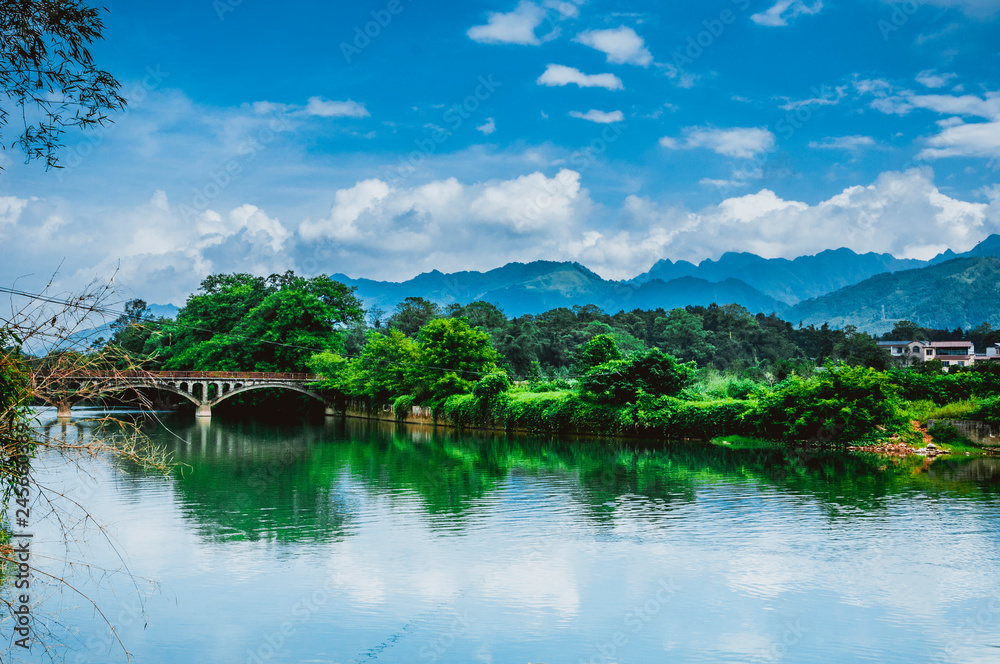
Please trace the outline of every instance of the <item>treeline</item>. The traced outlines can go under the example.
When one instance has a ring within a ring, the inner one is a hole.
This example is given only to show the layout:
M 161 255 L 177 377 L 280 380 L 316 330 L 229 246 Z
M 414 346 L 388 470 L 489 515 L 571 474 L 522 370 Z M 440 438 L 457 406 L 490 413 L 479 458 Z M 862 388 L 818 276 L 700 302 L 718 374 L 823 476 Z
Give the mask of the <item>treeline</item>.
M 212 275 L 190 298 L 174 320 L 152 320 L 144 303 L 135 300 L 115 323 L 109 345 L 155 369 L 254 371 L 311 371 L 324 377 L 318 386 L 342 400 L 360 401 L 374 408 L 391 403 L 401 415 L 414 405 L 425 405 L 458 422 L 552 431 L 564 430 L 698 436 L 740 433 L 778 439 L 847 441 L 866 436 L 912 433 L 908 420 L 953 415 L 993 417 L 1000 380 L 1000 364 L 943 374 L 926 365 L 900 370 L 873 337 L 851 328 L 796 327 L 774 315 L 752 314 L 738 305 L 642 310 L 610 314 L 590 305 L 510 318 L 486 301 L 443 308 L 418 296 L 405 299 L 391 312 L 364 310 L 351 288 L 325 278 L 305 279 L 290 273 L 262 278 L 244 274 Z M 889 336 L 934 338 L 904 321 Z M 973 331 L 982 344 L 997 333 L 985 327 Z
M 569 378 L 579 375 L 578 353 L 581 346 L 598 335 L 610 335 L 625 355 L 656 348 L 684 362 L 742 374 L 761 381 L 771 375 L 780 378 L 831 359 L 869 366 L 884 366 L 888 359 L 867 336 L 852 329 L 840 330 L 813 326 L 796 328 L 776 316 L 755 315 L 738 305 L 623 311 L 611 315 L 592 305 L 553 309 L 545 313 L 508 318 L 497 306 L 483 302 L 443 307 L 419 297 L 409 297 L 389 313 L 376 309 L 366 312 L 350 287 L 323 277 L 306 279 L 289 272 L 264 278 L 245 274 L 212 275 L 203 281 L 198 292 L 189 297 L 175 319 L 153 320 L 144 301 L 129 301 L 124 314 L 112 325 L 113 336 L 107 343 L 148 361 L 150 368 L 184 370 L 305 371 L 313 353 L 328 351 L 346 357 L 359 357 L 369 343 L 394 331 L 416 342 L 422 329 L 434 320 L 464 319 L 470 328 L 486 334 L 491 348 L 497 353 L 496 363 L 515 380 Z

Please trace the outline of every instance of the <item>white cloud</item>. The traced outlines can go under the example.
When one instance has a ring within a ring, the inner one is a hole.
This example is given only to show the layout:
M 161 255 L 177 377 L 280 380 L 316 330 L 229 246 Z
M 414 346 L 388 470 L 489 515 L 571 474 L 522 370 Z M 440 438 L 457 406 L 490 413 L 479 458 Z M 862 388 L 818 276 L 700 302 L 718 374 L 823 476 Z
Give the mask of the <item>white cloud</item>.
M 929 88 L 935 89 L 944 87 L 957 76 L 952 73 L 939 74 L 932 70 L 926 70 L 919 73 L 915 78 L 916 81 Z
M 779 107 L 784 110 L 793 111 L 802 107 L 818 105 L 837 105 L 846 95 L 847 86 L 839 86 L 832 90 L 821 90 L 821 96 L 802 100 L 792 100 L 785 98 L 787 102 Z
M 927 142 L 930 147 L 923 150 L 918 154 L 918 159 L 931 159 L 947 157 L 980 157 L 993 159 L 1000 158 L 1000 121 L 983 123 L 951 123 L 937 135 L 930 138 Z
M 874 146 L 875 142 L 871 136 L 853 135 L 849 136 L 833 137 L 829 137 L 821 141 L 810 141 L 809 148 L 820 149 L 857 150 L 862 148 Z
M 768 129 L 760 127 L 740 128 L 689 127 L 684 129 L 683 141 L 668 136 L 661 138 L 659 142 L 662 147 L 669 149 L 681 149 L 704 148 L 728 157 L 749 159 L 758 154 L 770 151 L 775 146 L 775 137 Z
M 407 275 L 413 269 L 460 270 L 483 266 L 483 257 L 488 257 L 490 268 L 514 260 L 532 260 L 566 255 L 566 245 L 576 238 L 572 230 L 585 221 L 591 203 L 581 186 L 579 173 L 564 168 L 551 178 L 538 171 L 514 179 L 465 184 L 452 177 L 414 187 L 393 187 L 380 180 L 367 180 L 335 193 L 335 202 L 326 218 L 315 220 L 307 219 L 299 226 L 299 236 L 309 244 L 331 243 L 339 255 L 349 257 L 353 265 L 374 276 L 393 278 Z
M 613 74 L 607 73 L 588 75 L 575 68 L 556 64 L 549 64 L 545 71 L 537 80 L 537 84 L 553 87 L 574 84 L 582 88 L 597 87 L 605 88 L 609 90 L 620 90 L 624 87 L 620 78 Z
M 816 0 L 811 4 L 801 0 L 778 0 L 775 5 L 763 12 L 751 15 L 751 20 L 760 25 L 776 27 L 788 25 L 788 21 L 800 15 L 811 15 L 819 13 L 823 7 L 823 0 Z
M 988 118 L 1000 118 L 1000 92 L 989 92 L 982 98 L 972 95 L 955 96 L 951 95 L 917 95 L 907 98 L 908 103 L 915 107 L 923 108 L 944 114 L 964 115 Z
M 800 202 L 786 201 L 778 197 L 772 190 L 763 189 L 757 193 L 746 195 L 742 197 L 728 199 L 719 204 L 718 208 L 726 218 L 745 223 L 753 221 L 773 212 L 789 209 L 800 211 L 808 209 L 808 205 Z
M 352 117 L 356 118 L 369 117 L 369 113 L 363 105 L 350 100 L 346 101 L 331 101 L 325 100 L 317 96 L 309 98 L 306 107 L 302 110 L 306 115 L 329 118 L 332 117 Z
M 557 0 L 548 0 L 544 3 L 546 7 L 554 9 L 564 18 L 577 18 L 579 15 L 579 9 L 574 3 Z
M 619 110 L 608 112 L 592 109 L 587 112 L 583 113 L 576 111 L 570 111 L 569 114 L 572 117 L 590 121 L 596 123 L 607 124 L 624 121 L 624 116 L 623 112 Z
M 0 196 L 0 228 L 4 225 L 16 225 L 24 209 L 28 205 L 29 201 L 15 196 Z
M 544 21 L 545 11 L 534 2 L 522 1 L 514 11 L 507 13 L 491 12 L 488 17 L 487 24 L 471 27 L 466 34 L 474 41 L 492 44 L 503 44 L 538 45 L 542 43 L 535 33 L 535 29 Z
M 990 18 L 1000 10 L 1000 0 L 921 0 L 926 4 L 936 6 L 949 8 L 953 7 L 959 9 L 969 16 L 976 18 Z M 892 5 L 896 0 L 883 0 Z
M 652 55 L 646 47 L 643 39 L 630 27 L 623 26 L 615 29 L 609 29 L 586 31 L 581 33 L 576 37 L 576 41 L 607 54 L 608 63 L 619 64 L 633 64 L 645 67 L 652 63 L 653 59 Z
M 476 129 L 485 135 L 489 135 L 493 134 L 496 130 L 495 120 L 493 117 L 489 117 L 486 122 L 482 125 L 477 126 Z
M 318 96 L 313 96 L 308 99 L 305 106 L 264 101 L 256 101 L 248 105 L 255 115 L 287 115 L 332 118 L 348 117 L 357 118 L 369 117 L 370 114 L 363 104 L 351 100 L 341 101 L 330 101 Z
M 915 169 L 905 172 L 886 172 L 871 185 L 850 187 L 835 196 L 814 205 L 782 198 L 767 188 L 750 195 L 731 198 L 695 212 L 675 207 L 663 207 L 649 199 L 630 195 L 623 204 L 616 227 L 624 229 L 616 235 L 608 234 L 589 248 L 582 250 L 577 259 L 603 275 L 626 279 L 662 257 L 697 261 L 737 249 L 769 257 L 791 258 L 843 246 L 858 252 L 886 252 L 900 257 L 929 258 L 938 253 L 941 237 L 955 252 L 967 251 L 989 234 L 1000 230 L 1000 195 L 987 205 L 950 198 L 935 187 L 930 169 Z

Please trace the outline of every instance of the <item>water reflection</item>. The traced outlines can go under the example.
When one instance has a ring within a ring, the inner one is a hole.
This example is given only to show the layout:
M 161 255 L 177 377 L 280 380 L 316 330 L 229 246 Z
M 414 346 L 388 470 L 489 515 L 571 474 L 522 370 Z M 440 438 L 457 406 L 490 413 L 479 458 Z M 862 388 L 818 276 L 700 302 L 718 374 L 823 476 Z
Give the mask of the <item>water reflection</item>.
M 661 447 L 605 440 L 570 441 L 369 423 L 355 420 L 291 424 L 167 418 L 147 428 L 181 463 L 170 478 L 145 476 L 136 469 L 93 460 L 88 504 L 104 522 L 115 524 L 136 573 L 159 581 L 165 595 L 149 602 L 149 620 L 118 624 L 119 633 L 142 662 L 212 661 L 225 663 L 270 662 L 853 662 L 994 661 L 995 629 L 963 628 L 1000 599 L 1000 509 L 997 459 L 891 460 L 861 454 L 683 444 Z M 53 608 L 88 641 L 103 628 L 90 607 L 75 608 Z M 53 460 L 39 459 L 38 482 L 65 487 L 77 480 Z M 108 662 L 107 655 L 83 650 L 68 661 Z M 93 428 L 68 426 L 66 436 L 93 436 Z M 125 584 L 107 588 L 116 599 L 134 592 Z M 289 620 L 291 635 L 278 631 Z
M 740 486 L 768 487 L 783 494 L 809 496 L 833 518 L 855 510 L 867 511 L 884 509 L 892 497 L 914 491 L 929 493 L 957 491 L 970 495 L 992 496 L 1000 486 L 1000 458 L 942 459 L 931 465 L 922 459 L 895 460 L 864 454 L 782 448 L 740 449 L 696 443 L 677 443 L 666 447 L 607 440 L 569 441 L 349 420 L 303 425 L 226 421 L 170 422 L 169 429 L 151 428 L 157 440 L 168 447 L 180 465 L 175 474 L 177 491 L 185 515 L 197 522 L 199 535 L 219 540 L 332 541 L 349 534 L 363 495 L 416 502 L 434 527 L 461 532 L 484 499 L 503 491 L 510 519 L 545 502 L 547 495 L 539 495 L 530 477 L 546 476 L 545 490 L 560 492 L 564 509 L 572 509 L 595 526 L 611 527 L 623 518 L 668 524 L 671 514 L 705 493 L 705 487 L 722 483 L 733 488 L 730 498 L 739 503 Z

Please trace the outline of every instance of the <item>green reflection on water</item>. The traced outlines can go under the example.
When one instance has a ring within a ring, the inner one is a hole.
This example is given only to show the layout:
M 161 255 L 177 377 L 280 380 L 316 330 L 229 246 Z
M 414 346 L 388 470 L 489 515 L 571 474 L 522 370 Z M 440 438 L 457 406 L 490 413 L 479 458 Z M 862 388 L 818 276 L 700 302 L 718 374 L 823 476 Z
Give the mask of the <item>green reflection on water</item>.
M 523 474 L 550 477 L 580 506 L 582 515 L 600 525 L 614 517 L 615 500 L 626 493 L 661 502 L 657 510 L 697 500 L 700 489 L 715 483 L 755 484 L 783 493 L 807 496 L 832 510 L 846 506 L 869 511 L 883 510 L 889 498 L 905 494 L 961 493 L 967 496 L 993 496 L 1000 487 L 1000 458 L 940 459 L 932 464 L 921 458 L 889 459 L 870 454 L 768 447 L 742 448 L 699 443 L 677 443 L 653 446 L 629 441 L 593 440 L 573 441 L 347 420 L 292 425 L 214 420 L 210 423 L 172 422 L 173 435 L 151 427 L 157 441 L 168 446 L 180 464 L 174 478 L 183 513 L 198 524 L 199 535 L 215 540 L 330 541 L 348 537 L 366 496 L 418 496 L 421 509 L 432 515 L 449 515 L 448 528 L 460 530 L 478 500 L 495 495 Z

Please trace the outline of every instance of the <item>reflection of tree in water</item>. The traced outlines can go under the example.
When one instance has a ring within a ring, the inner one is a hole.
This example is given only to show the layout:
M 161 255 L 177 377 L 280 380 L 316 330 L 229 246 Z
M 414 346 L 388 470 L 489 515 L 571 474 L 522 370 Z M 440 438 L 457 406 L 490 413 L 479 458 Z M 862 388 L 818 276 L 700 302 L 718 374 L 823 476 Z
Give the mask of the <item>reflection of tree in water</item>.
M 288 541 L 328 541 L 344 537 L 362 509 L 360 492 L 398 500 L 419 497 L 421 506 L 432 518 L 429 526 L 461 531 L 484 498 L 502 491 L 528 501 L 546 498 L 532 478 L 544 479 L 545 490 L 563 493 L 563 499 L 582 507 L 581 515 L 599 526 L 609 524 L 625 509 L 638 518 L 664 523 L 679 508 L 694 501 L 707 485 L 752 483 L 811 499 L 832 510 L 845 504 L 867 510 L 881 510 L 886 497 L 905 491 L 978 491 L 976 485 L 957 482 L 964 472 L 970 480 L 995 481 L 995 465 L 970 466 L 959 461 L 923 473 L 923 459 L 892 460 L 872 455 L 775 447 L 744 449 L 697 443 L 644 446 L 634 442 L 595 440 L 573 441 L 350 420 L 313 425 L 282 425 L 257 422 L 229 423 L 217 420 L 210 425 L 188 424 L 176 431 L 184 441 L 172 444 L 176 460 L 184 464 L 175 474 L 185 514 L 201 524 L 201 533 L 211 538 Z
M 336 443 L 322 426 L 285 426 L 255 422 L 229 423 L 214 421 L 210 424 L 200 422 L 172 430 L 181 440 L 161 436 L 161 441 L 170 446 L 179 465 L 175 473 L 177 492 L 184 515 L 199 523 L 199 534 L 214 540 L 330 541 L 342 538 L 349 517 L 357 511 L 338 476 L 342 465 L 333 454 Z

